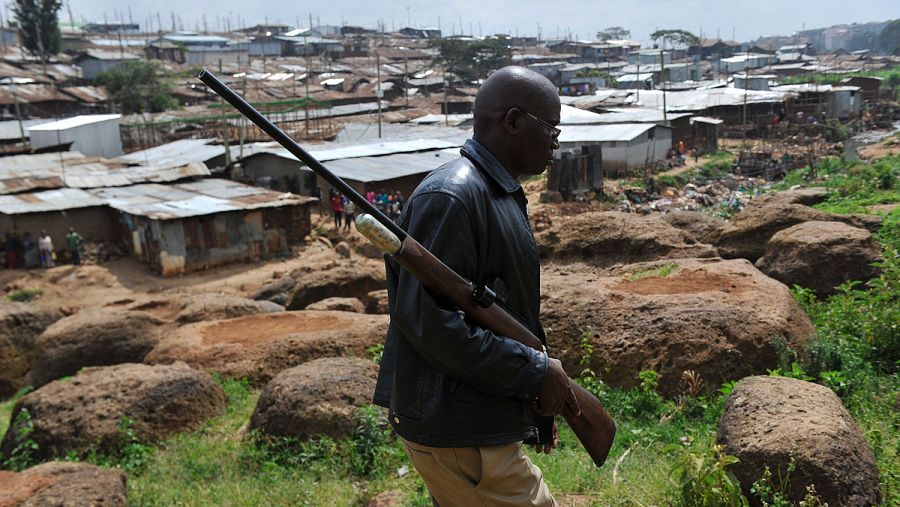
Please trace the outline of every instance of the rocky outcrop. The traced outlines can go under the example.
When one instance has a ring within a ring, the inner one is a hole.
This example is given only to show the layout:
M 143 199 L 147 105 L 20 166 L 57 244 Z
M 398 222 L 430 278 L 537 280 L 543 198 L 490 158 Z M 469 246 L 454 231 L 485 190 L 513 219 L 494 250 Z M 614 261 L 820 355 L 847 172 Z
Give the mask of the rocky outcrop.
M 674 227 L 685 232 L 692 238 L 697 241 L 710 234 L 719 230 L 727 225 L 727 222 L 722 218 L 705 213 L 694 211 L 682 211 L 678 210 L 661 216 L 662 220 Z
M 34 386 L 41 386 L 53 380 L 75 373 L 83 367 L 107 365 L 142 361 L 147 353 L 155 346 L 159 339 L 157 326 L 162 322 L 143 312 L 103 308 L 84 310 L 55 322 L 38 337 L 35 348 L 36 354 L 32 368 L 27 376 L 27 382 Z
M 32 366 L 35 355 L 37 337 L 47 329 L 50 325 L 64 317 L 63 313 L 56 309 L 40 308 L 29 304 L 0 302 L 0 370 L 0 401 L 9 398 L 20 389 L 26 386 L 25 377 Z
M 249 429 L 267 437 L 290 437 L 304 439 L 325 435 L 335 438 L 343 438 L 351 435 L 355 427 L 354 415 L 358 407 L 370 402 L 374 391 L 378 368 L 371 360 L 356 358 L 333 357 L 318 359 L 281 372 L 269 382 L 261 394 L 256 408 L 250 420 Z
M 587 337 L 594 348 L 589 366 L 609 385 L 626 388 L 636 386 L 639 371 L 653 369 L 659 373 L 659 389 L 670 396 L 679 392 L 681 375 L 686 370 L 694 370 L 709 386 L 771 369 L 778 363 L 774 338 L 783 337 L 788 345 L 802 354 L 807 340 L 815 335 L 814 326 L 784 285 L 764 275 L 744 260 L 700 259 L 678 259 L 621 267 L 610 274 L 600 273 L 587 266 L 575 264 L 545 269 L 542 275 L 542 321 L 546 331 L 551 354 L 560 358 L 571 375 L 581 372 L 582 339 Z
M 869 231 L 838 222 L 811 221 L 802 223 L 780 231 L 773 236 L 766 246 L 765 255 L 756 262 L 756 266 L 766 274 L 788 285 L 797 285 L 814 290 L 818 296 L 826 296 L 835 292 L 834 288 L 849 280 L 865 281 L 877 275 L 879 271 L 871 264 L 879 260 L 880 248 Z
M 370 291 L 382 289 L 386 286 L 383 262 L 362 257 L 354 257 L 350 259 L 333 260 L 321 266 L 308 266 L 281 277 L 266 284 L 252 297 L 257 300 L 264 299 L 283 305 L 289 310 L 300 310 L 315 302 L 334 297 L 349 297 L 361 299 Z
M 64 455 L 70 452 L 82 453 L 94 448 L 105 450 L 117 448 L 126 442 L 128 433 L 132 433 L 140 442 L 156 442 L 180 432 L 191 430 L 205 420 L 222 412 L 225 406 L 224 392 L 207 373 L 195 370 L 182 363 L 170 365 L 125 364 L 103 367 L 86 368 L 70 379 L 54 381 L 26 395 L 16 404 L 11 418 L 13 422 L 0 444 L 0 454 L 8 458 L 20 444 L 21 425 L 30 424 L 33 429 L 26 437 L 38 445 L 32 456 L 40 460 Z
M 196 368 L 214 371 L 228 378 L 248 378 L 254 385 L 262 386 L 281 371 L 317 358 L 337 356 L 369 357 L 367 349 L 384 341 L 389 323 L 389 316 L 329 311 L 299 311 L 255 315 L 226 320 L 198 323 L 184 326 L 163 340 L 146 358 L 146 362 L 152 364 L 183 361 Z
M 388 293 L 387 289 L 381 289 L 383 290 L 373 291 L 366 295 L 365 302 L 366 313 L 373 314 L 388 314 L 389 310 Z
M 341 311 L 359 313 L 365 313 L 366 309 L 362 302 L 356 298 L 346 298 L 334 297 L 313 303 L 307 306 L 304 310 L 327 311 Z
M 686 233 L 670 225 L 657 216 L 645 216 L 616 212 L 591 212 L 580 214 L 547 230 L 536 235 L 541 258 L 558 262 L 583 262 L 600 267 L 670 258 L 699 257 L 713 257 L 717 255 L 713 247 L 699 243 Z
M 183 324 L 195 322 L 233 318 L 261 313 L 265 311 L 257 301 L 243 297 L 227 294 L 217 294 L 206 293 L 189 296 L 183 309 L 178 314 L 176 318 L 178 323 Z
M 766 244 L 775 233 L 800 223 L 814 221 L 842 222 L 852 226 L 875 232 L 880 227 L 881 219 L 875 216 L 858 214 L 852 215 L 843 215 L 824 212 L 799 203 L 806 202 L 803 198 L 789 193 L 777 193 L 756 198 L 725 227 L 702 238 L 702 240 L 717 247 L 721 256 L 725 258 L 743 258 L 754 262 L 763 256 Z
M 740 481 L 746 493 L 768 466 L 774 477 L 785 474 L 792 459 L 796 468 L 790 475 L 787 496 L 793 502 L 799 502 L 806 493 L 807 486 L 814 486 L 817 495 L 830 506 L 877 506 L 881 501 L 880 485 L 874 456 L 862 433 L 837 396 L 829 389 L 820 385 L 784 377 L 758 376 L 742 379 L 730 394 L 718 428 L 717 441 L 726 447 L 728 453 L 740 460 L 729 468 Z
M 123 470 L 104 468 L 92 464 L 75 462 L 48 462 L 30 468 L 20 473 L 0 471 L 0 507 L 91 506 L 122 507 L 128 506 L 127 497 L 126 476 Z

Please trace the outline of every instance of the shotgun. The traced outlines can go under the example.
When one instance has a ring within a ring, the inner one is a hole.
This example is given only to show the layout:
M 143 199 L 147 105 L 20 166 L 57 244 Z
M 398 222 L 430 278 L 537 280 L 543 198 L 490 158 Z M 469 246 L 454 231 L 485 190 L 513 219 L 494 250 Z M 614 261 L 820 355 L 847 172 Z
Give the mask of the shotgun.
M 301 161 L 342 193 L 363 211 L 356 218 L 357 229 L 368 239 L 394 259 L 421 282 L 426 289 L 445 298 L 474 321 L 498 335 L 507 337 L 539 351 L 546 350 L 539 338 L 515 318 L 495 303 L 495 294 L 488 288 L 466 280 L 443 263 L 344 181 L 329 170 L 208 70 L 203 70 L 199 75 L 200 80 Z M 570 379 L 577 405 L 564 404 L 562 414 L 596 465 L 601 467 L 608 456 L 616 431 L 615 423 L 595 396 Z

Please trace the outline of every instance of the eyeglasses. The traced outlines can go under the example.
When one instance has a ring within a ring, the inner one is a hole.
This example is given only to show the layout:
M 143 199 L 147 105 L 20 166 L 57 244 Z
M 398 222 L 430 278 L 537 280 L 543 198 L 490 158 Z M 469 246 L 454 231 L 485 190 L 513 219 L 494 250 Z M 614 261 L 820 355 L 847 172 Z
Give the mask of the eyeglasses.
M 526 115 L 549 129 L 552 139 L 557 139 L 561 132 L 561 130 L 548 122 L 526 111 L 523 111 Z

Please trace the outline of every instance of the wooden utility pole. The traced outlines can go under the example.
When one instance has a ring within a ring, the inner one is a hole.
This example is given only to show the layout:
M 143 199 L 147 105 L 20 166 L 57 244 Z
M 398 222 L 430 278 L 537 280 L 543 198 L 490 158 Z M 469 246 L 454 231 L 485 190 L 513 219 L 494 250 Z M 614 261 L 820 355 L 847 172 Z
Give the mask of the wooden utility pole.
M 376 48 L 376 79 L 377 79 L 375 96 L 377 101 L 378 121 L 378 139 L 382 138 L 382 108 L 381 101 L 383 94 L 381 89 L 380 68 L 380 53 L 379 48 L 382 41 L 379 39 Z M 383 29 L 381 35 L 383 38 Z
M 663 121 L 667 121 L 666 92 L 663 79 L 665 75 L 664 63 L 664 49 L 660 49 L 660 89 L 662 90 L 663 108 Z

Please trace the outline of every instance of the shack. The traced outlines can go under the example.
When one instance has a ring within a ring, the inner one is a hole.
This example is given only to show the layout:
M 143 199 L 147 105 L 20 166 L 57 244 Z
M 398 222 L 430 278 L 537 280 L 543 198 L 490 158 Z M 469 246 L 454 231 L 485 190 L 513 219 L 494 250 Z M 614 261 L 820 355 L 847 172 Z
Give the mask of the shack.
M 458 157 L 458 148 L 464 142 L 461 134 L 457 139 L 421 139 L 390 141 L 369 144 L 335 143 L 331 146 L 323 146 L 308 150 L 310 154 L 359 191 L 389 192 L 399 190 L 405 193 L 415 188 L 426 173 L 442 164 L 447 149 Z M 240 160 L 240 164 L 231 171 L 231 179 L 273 189 L 311 196 L 326 195 L 330 186 L 285 149 L 278 147 L 267 150 L 261 149 Z
M 68 143 L 72 143 L 70 149 L 88 156 L 113 157 L 123 154 L 121 138 L 119 131 L 119 121 L 122 115 L 114 114 L 112 115 L 82 115 L 57 121 L 29 127 L 28 132 L 32 147 L 36 149 Z
M 56 248 L 62 250 L 65 246 L 64 240 L 70 226 L 75 227 L 82 236 L 91 241 L 113 242 L 117 239 L 116 227 L 108 212 L 106 201 L 82 189 L 72 188 L 58 188 L 58 189 L 27 193 L 0 195 L 0 230 L 7 231 L 15 229 L 20 236 L 28 232 L 36 239 L 41 230 L 47 230 Z
M 672 145 L 672 130 L 668 127 L 646 123 L 632 124 L 592 125 L 562 125 L 559 138 L 560 148 L 557 152 L 557 157 L 581 155 L 585 148 L 599 147 L 602 154 L 603 175 L 617 177 L 631 176 L 637 170 L 658 162 L 665 161 L 667 151 Z
M 97 76 L 106 71 L 120 67 L 127 61 L 141 59 L 136 55 L 119 50 L 117 51 L 110 50 L 92 49 L 88 49 L 79 54 L 75 59 L 75 63 L 82 68 L 83 78 L 89 80 L 94 80 Z
M 317 199 L 268 190 L 222 179 L 206 179 L 188 183 L 172 185 L 146 184 L 123 187 L 94 189 L 89 192 L 117 212 L 118 229 L 135 254 L 163 276 L 170 277 L 232 262 L 257 260 L 274 256 L 289 254 L 292 246 L 300 244 L 311 231 L 310 208 L 316 205 Z

